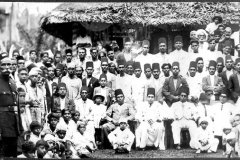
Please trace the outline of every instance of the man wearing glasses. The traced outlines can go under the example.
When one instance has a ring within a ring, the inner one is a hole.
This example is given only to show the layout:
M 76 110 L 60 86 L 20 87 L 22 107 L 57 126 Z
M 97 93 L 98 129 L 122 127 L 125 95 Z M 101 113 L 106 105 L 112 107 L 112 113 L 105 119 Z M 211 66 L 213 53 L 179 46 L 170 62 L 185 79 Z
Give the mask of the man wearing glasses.
M 23 128 L 21 124 L 20 115 L 20 110 L 17 105 L 17 89 L 15 83 L 9 76 L 11 72 L 11 59 L 7 58 L 7 54 L 1 54 L 0 57 L 0 103 L 1 101 L 0 108 L 0 140 L 0 157 L 17 157 L 17 141 L 18 137 L 21 133 L 23 130 Z
M 165 96 L 166 102 L 170 107 L 172 104 L 173 103 L 179 101 L 179 90 L 180 86 L 188 87 L 188 83 L 187 83 L 186 79 L 179 75 L 180 70 L 179 63 L 180 62 L 173 62 L 172 67 L 172 73 L 173 75 L 166 79 L 163 85 L 163 90 L 162 88 L 163 96 Z

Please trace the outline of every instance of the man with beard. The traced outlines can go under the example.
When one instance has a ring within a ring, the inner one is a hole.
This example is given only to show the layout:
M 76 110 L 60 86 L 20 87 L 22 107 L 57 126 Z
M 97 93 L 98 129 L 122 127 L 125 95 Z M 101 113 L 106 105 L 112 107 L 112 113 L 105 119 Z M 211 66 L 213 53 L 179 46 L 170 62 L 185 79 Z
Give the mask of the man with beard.
M 68 74 L 66 76 L 62 77 L 62 81 L 61 82 L 65 83 L 67 85 L 67 89 L 69 94 L 69 98 L 74 100 L 80 98 L 80 93 L 82 85 L 82 83 L 81 79 L 77 78 L 77 76 L 75 74 L 75 64 L 71 63 L 69 64 L 68 65 Z
M 169 54 L 169 58 L 170 62 L 179 62 L 180 64 L 181 71 L 180 75 L 181 75 L 185 76 L 188 70 L 188 66 L 189 54 L 182 49 L 183 45 L 183 41 L 182 36 L 179 36 L 179 35 L 174 38 L 174 44 L 175 50 Z
M 108 59 L 105 57 L 104 57 L 101 59 L 101 63 L 102 73 L 106 75 L 107 77 L 107 86 L 114 90 L 116 87 L 116 76 L 108 71 Z
M 75 109 L 75 105 L 73 100 L 68 98 L 67 94 L 68 90 L 67 92 L 67 87 L 65 83 L 60 82 L 58 85 L 58 89 L 59 97 L 55 97 L 53 101 L 53 106 L 52 111 L 55 111 L 60 109 L 62 110 L 66 108 L 70 110 L 70 111 L 74 111 Z
M 154 88 L 153 86 L 153 88 L 155 89 L 155 101 L 162 101 L 163 99 L 162 93 L 162 89 L 165 79 L 165 78 L 160 77 L 160 67 L 159 63 L 153 63 L 152 66 L 153 83 Z
M 167 42 L 165 37 L 161 37 L 159 40 L 159 53 L 158 53 L 154 55 L 153 56 L 153 62 L 155 63 L 164 64 L 162 63 L 167 63 L 169 61 L 168 56 L 169 56 L 166 51 L 167 51 Z
M 76 66 L 76 75 L 78 78 L 82 80 L 84 77 L 85 79 L 85 75 L 83 75 L 83 71 L 84 72 L 82 67 L 80 66 Z
M 36 64 L 38 66 L 36 67 L 40 67 L 39 68 L 43 66 L 43 67 L 47 65 L 45 64 L 47 64 L 49 59 L 49 55 L 48 52 L 42 52 L 40 55 L 41 61 Z
M 113 49 L 109 47 L 108 49 L 107 47 L 107 57 L 110 64 L 111 62 L 115 64 L 116 66 L 117 64 L 115 57 L 114 50 Z
M 179 62 L 173 62 L 172 67 L 172 73 L 173 75 L 166 79 L 163 85 L 163 90 L 162 88 L 163 95 L 165 98 L 166 103 L 170 106 L 172 105 L 172 103 L 179 101 L 179 90 L 180 86 L 187 87 L 187 88 L 189 87 L 187 82 L 185 78 L 184 78 L 180 75 L 179 74 L 180 71 Z
M 117 55 L 116 60 L 117 64 L 118 62 L 119 61 L 128 61 L 133 60 L 133 58 L 131 52 L 132 43 L 129 37 L 128 36 L 125 40 L 124 47 L 123 51 Z
M 234 49 L 232 49 L 236 46 L 235 45 L 234 39 L 231 38 L 232 30 L 230 27 L 226 27 L 225 30 L 224 34 L 224 38 L 223 41 L 219 42 L 218 50 L 221 51 L 223 51 L 224 43 L 228 41 L 230 43 L 231 49 L 230 53 L 233 57 L 234 55 Z
M 224 85 L 225 86 L 224 89 L 226 92 L 229 99 L 231 96 L 228 86 L 229 86 L 229 80 L 231 75 L 234 74 L 233 69 L 233 61 L 231 56 L 229 55 L 228 54 L 225 58 L 225 62 L 226 70 L 219 74 L 218 76 L 221 77 Z
M 128 61 L 126 64 L 126 73 L 131 76 L 132 76 L 134 72 L 133 65 L 134 62 L 132 61 Z
M 98 79 L 93 76 L 94 68 L 95 70 L 93 62 L 87 62 L 86 65 L 86 69 L 87 77 L 82 80 L 82 86 L 87 86 L 88 88 L 88 98 L 92 100 L 93 96 L 94 88 L 98 87 L 100 85 Z
M 17 105 L 17 90 L 15 82 L 9 77 L 9 76 L 11 72 L 10 68 L 11 66 L 11 59 L 7 58 L 7 54 L 1 54 L 0 57 L 0 93 L 1 91 L 0 98 L 0 103 L 1 101 L 0 108 L 0 130 L 1 134 L 0 149 L 1 153 L 0 154 L 1 157 L 17 157 L 17 141 L 18 137 L 21 133 L 23 130 L 20 117 L 20 110 Z
M 216 62 L 214 61 L 210 61 L 209 64 L 208 71 L 209 69 L 209 74 L 202 79 L 202 87 L 203 91 L 212 90 L 215 96 L 215 100 L 219 100 L 219 96 L 224 86 L 223 82 L 222 81 L 221 77 L 217 77 L 219 76 L 215 75 L 216 69 Z
M 136 61 L 140 62 L 141 64 L 141 68 L 144 68 L 144 65 L 147 63 L 152 63 L 153 61 L 153 55 L 149 53 L 150 42 L 148 40 L 144 40 L 142 43 L 142 47 L 143 49 L 142 54 L 138 55 L 135 60 Z
M 161 67 L 163 74 L 160 75 L 160 76 L 165 78 L 165 79 L 171 76 L 171 71 L 170 73 L 171 69 L 171 64 L 169 63 L 163 63 L 163 65 Z
M 191 61 L 189 67 L 189 74 L 186 79 L 187 82 L 189 86 L 190 93 L 189 95 L 192 102 L 197 102 L 199 96 L 202 91 L 202 79 L 198 78 L 196 75 L 197 65 L 195 61 Z

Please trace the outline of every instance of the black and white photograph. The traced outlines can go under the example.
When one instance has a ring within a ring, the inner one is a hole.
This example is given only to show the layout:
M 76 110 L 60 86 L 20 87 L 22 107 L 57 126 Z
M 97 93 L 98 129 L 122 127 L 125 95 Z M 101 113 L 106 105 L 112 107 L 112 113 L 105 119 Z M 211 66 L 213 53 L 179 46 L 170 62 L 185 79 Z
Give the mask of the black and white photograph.
M 221 1 L 207 2 L 79 2 L 69 2 L 0 2 L 0 158 L 61 159 L 128 159 L 147 158 L 235 158 L 240 157 L 240 23 L 240 2 Z

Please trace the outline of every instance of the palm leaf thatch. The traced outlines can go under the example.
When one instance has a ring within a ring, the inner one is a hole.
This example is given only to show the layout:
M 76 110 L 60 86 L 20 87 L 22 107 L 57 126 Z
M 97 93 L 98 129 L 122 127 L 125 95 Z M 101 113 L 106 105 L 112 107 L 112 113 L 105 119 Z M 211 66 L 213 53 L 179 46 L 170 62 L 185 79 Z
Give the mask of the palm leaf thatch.
M 233 12 L 234 14 L 237 10 L 231 3 L 227 2 L 206 2 L 202 3 L 196 2 L 147 2 L 139 3 L 141 2 L 123 3 L 97 3 L 64 3 L 55 8 L 51 13 L 44 17 L 41 21 L 41 26 L 45 31 L 66 41 L 69 37 L 71 33 L 71 22 L 88 22 L 107 23 L 111 24 L 115 23 L 132 25 L 137 24 L 145 26 L 173 25 L 205 25 L 209 23 L 214 15 L 221 15 L 223 19 L 230 18 L 230 20 L 235 18 Z M 68 30 L 65 30 L 67 26 Z M 67 41 L 67 43 L 71 43 Z

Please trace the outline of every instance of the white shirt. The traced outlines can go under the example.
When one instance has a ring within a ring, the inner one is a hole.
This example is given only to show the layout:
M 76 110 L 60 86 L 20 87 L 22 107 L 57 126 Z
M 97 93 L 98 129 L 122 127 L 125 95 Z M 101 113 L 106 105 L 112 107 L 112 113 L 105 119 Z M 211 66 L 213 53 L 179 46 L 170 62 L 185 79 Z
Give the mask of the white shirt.
M 153 55 L 148 53 L 145 55 L 141 54 L 136 57 L 135 62 L 140 62 L 142 70 L 144 70 L 144 64 L 149 63 L 151 66 L 153 62 Z
M 74 101 L 76 106 L 75 106 L 77 111 L 81 112 L 80 113 L 80 119 L 83 120 L 87 120 L 85 119 L 92 120 L 93 120 L 93 114 L 92 109 L 93 111 L 94 104 L 92 100 L 88 99 L 85 101 L 82 100 L 82 99 L 78 99 Z
M 231 68 L 230 72 L 229 70 L 226 70 L 226 74 L 228 81 L 230 77 L 233 73 L 233 70 Z
M 214 86 L 214 79 L 215 75 L 210 75 L 211 86 Z
M 211 34 L 213 34 L 216 29 L 218 28 L 219 24 L 215 24 L 213 21 L 212 23 L 210 23 L 207 25 L 205 30 Z
M 62 111 L 65 107 L 65 100 L 67 99 L 63 98 L 64 99 L 60 98 L 60 108 Z

